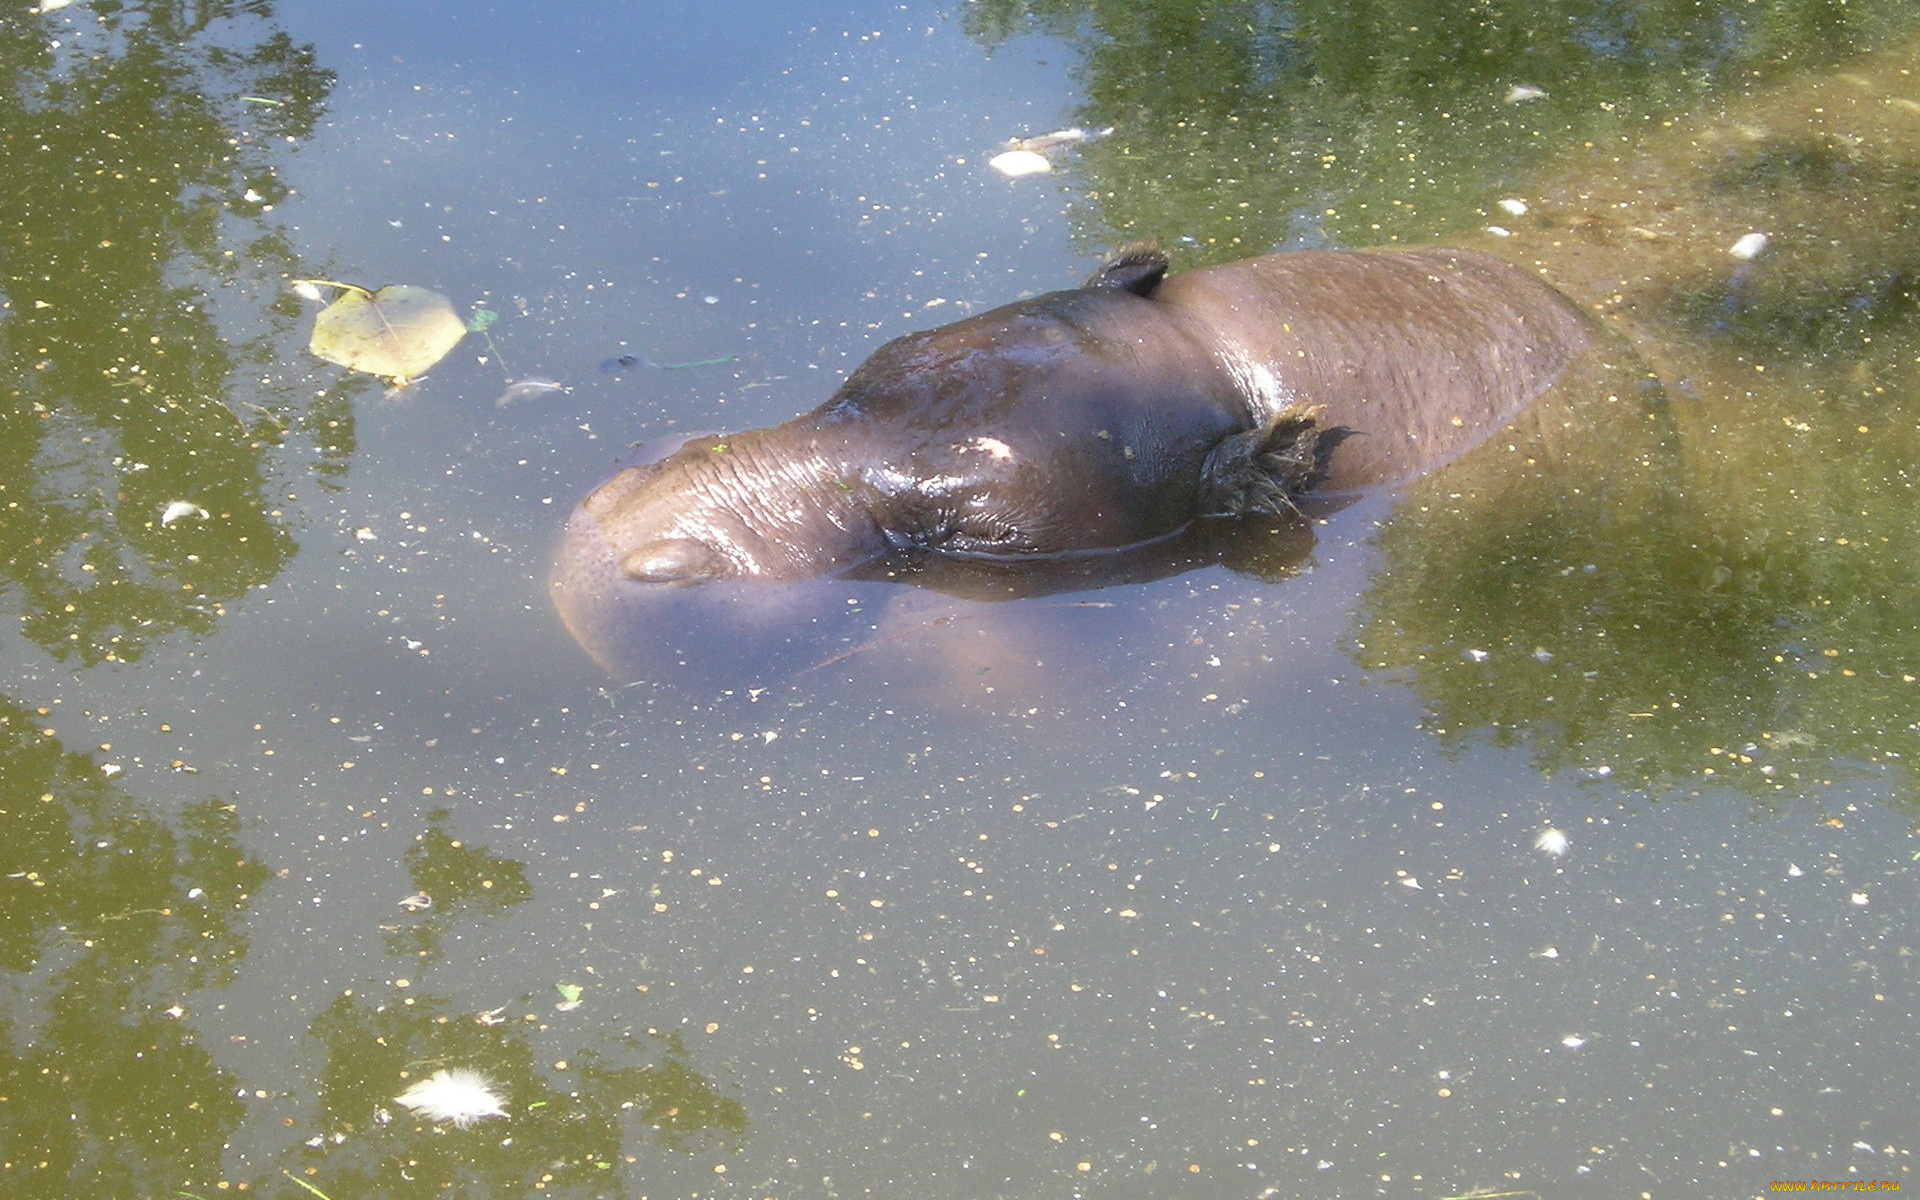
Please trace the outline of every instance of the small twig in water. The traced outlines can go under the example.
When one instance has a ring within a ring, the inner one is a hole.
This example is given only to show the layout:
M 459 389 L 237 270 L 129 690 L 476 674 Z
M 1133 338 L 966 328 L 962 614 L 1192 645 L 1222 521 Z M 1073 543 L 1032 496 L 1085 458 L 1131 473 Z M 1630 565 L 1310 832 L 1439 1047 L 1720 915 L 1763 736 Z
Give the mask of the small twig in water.
M 291 1172 L 283 1169 L 283 1174 L 298 1185 L 322 1200 L 332 1200 L 327 1194 L 317 1187 L 296 1176 Z

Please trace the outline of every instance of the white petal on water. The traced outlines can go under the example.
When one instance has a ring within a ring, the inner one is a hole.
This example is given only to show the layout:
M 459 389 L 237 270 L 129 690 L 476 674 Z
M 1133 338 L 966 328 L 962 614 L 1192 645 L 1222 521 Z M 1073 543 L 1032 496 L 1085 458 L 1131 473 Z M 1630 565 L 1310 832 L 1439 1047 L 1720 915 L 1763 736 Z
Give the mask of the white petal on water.
M 478 1120 L 489 1117 L 507 1117 L 506 1112 L 490 1078 L 476 1070 L 462 1068 L 440 1071 L 410 1087 L 395 1099 L 429 1121 L 446 1121 L 463 1128 Z
M 1512 86 L 1504 98 L 1505 102 L 1510 104 L 1546 98 L 1549 94 L 1544 90 L 1536 86 L 1525 84 Z
M 1479 663 L 1487 662 L 1490 657 L 1490 653 L 1482 649 L 1470 648 L 1462 652 L 1462 657 L 1467 661 Z
M 316 284 L 307 280 L 301 280 L 292 284 L 291 289 L 295 294 L 310 301 L 319 302 L 325 299 L 324 294 Z
M 1490 225 L 1485 228 L 1485 232 L 1492 236 L 1504 238 L 1512 236 L 1512 232 L 1504 227 L 1496 225 Z
M 1527 215 L 1529 207 L 1524 200 L 1516 198 L 1505 198 L 1497 201 L 1497 206 L 1508 215 L 1517 217 Z
M 1570 850 L 1570 838 L 1566 833 L 1556 828 L 1549 826 L 1541 831 L 1534 841 L 1534 847 L 1553 857 L 1562 857 Z
M 1052 163 L 1046 156 L 1036 151 L 1018 149 L 1002 152 L 989 159 L 988 166 L 1007 177 L 1014 178 L 1049 172 L 1052 168 Z
M 1770 242 L 1767 234 L 1756 231 L 1743 235 L 1730 247 L 1728 253 L 1735 258 L 1745 261 L 1751 261 L 1764 251 Z
M 1569 1034 L 1560 1039 L 1560 1044 L 1569 1049 L 1578 1049 L 1586 1045 L 1588 1039 L 1578 1034 Z
M 205 519 L 209 516 L 207 510 L 189 501 L 177 500 L 167 504 L 162 511 L 160 518 L 161 525 L 165 527 L 189 516 Z

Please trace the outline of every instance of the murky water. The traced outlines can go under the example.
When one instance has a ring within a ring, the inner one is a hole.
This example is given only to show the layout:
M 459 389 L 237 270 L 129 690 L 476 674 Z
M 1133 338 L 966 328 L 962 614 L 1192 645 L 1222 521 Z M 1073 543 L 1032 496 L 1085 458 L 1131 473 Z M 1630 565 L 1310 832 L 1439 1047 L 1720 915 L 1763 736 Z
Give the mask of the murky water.
M 24 1197 L 301 1196 L 1672 1196 L 1764 1194 L 1771 1180 L 1906 1180 L 1913 1159 L 1916 720 L 1920 721 L 1915 491 L 1920 88 L 1904 6 L 1552 5 L 1530 15 L 1426 5 L 1137 5 L 1043 19 L 1011 4 L 823 9 L 85 5 L 2 17 L 0 547 L 8 621 L 0 658 L 0 1191 Z M 812 406 L 884 339 L 1080 278 L 1103 246 L 1151 234 L 1190 266 L 1284 246 L 1456 239 L 1535 265 L 1614 329 L 1619 349 L 1582 404 L 1541 412 L 1441 475 L 1187 569 L 1005 603 L 848 582 L 791 656 L 629 684 L 605 675 L 564 632 L 545 598 L 547 555 L 569 508 L 637 439 L 770 423 Z M 313 313 L 288 278 L 428 286 L 495 320 L 399 395 L 305 354 Z M 482 1072 L 507 1115 L 436 1124 L 396 1102 L 412 1084 L 456 1067 Z M 984 165 L 1009 140 L 1076 124 L 1115 133 L 1071 148 L 1051 173 L 1008 181 Z

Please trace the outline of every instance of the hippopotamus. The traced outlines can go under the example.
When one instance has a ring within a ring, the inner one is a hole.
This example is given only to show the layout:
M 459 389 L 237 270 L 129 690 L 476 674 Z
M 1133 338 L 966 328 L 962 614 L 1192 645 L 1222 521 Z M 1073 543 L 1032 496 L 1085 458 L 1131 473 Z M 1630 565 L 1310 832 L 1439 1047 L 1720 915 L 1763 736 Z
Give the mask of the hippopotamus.
M 1169 275 L 1167 255 L 1150 245 L 1115 253 L 1081 287 L 1048 293 L 885 343 L 819 408 L 774 427 L 693 439 L 659 460 L 619 470 L 576 509 L 553 578 L 562 613 L 587 561 L 607 562 L 636 583 L 683 586 L 722 580 L 794 581 L 837 574 L 894 554 L 981 557 L 1007 561 L 1118 550 L 1170 536 L 1202 518 L 1286 511 L 1306 493 L 1337 496 L 1397 485 L 1457 457 L 1499 429 L 1551 386 L 1594 336 L 1590 320 L 1568 299 L 1524 270 L 1479 251 L 1447 249 L 1287 252 Z

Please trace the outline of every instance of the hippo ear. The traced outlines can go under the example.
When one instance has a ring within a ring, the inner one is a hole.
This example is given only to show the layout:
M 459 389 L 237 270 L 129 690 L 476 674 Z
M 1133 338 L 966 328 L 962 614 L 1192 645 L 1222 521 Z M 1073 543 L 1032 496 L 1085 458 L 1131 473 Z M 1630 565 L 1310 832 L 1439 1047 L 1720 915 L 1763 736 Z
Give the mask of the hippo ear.
M 639 582 L 693 584 L 716 578 L 726 573 L 726 563 L 722 556 L 703 543 L 691 539 L 669 538 L 645 542 L 621 558 L 620 567 L 631 578 Z
M 1089 288 L 1105 288 L 1125 291 L 1147 298 L 1163 279 L 1170 263 L 1167 254 L 1156 242 L 1144 241 L 1128 244 L 1111 253 L 1102 265 L 1083 285 Z

